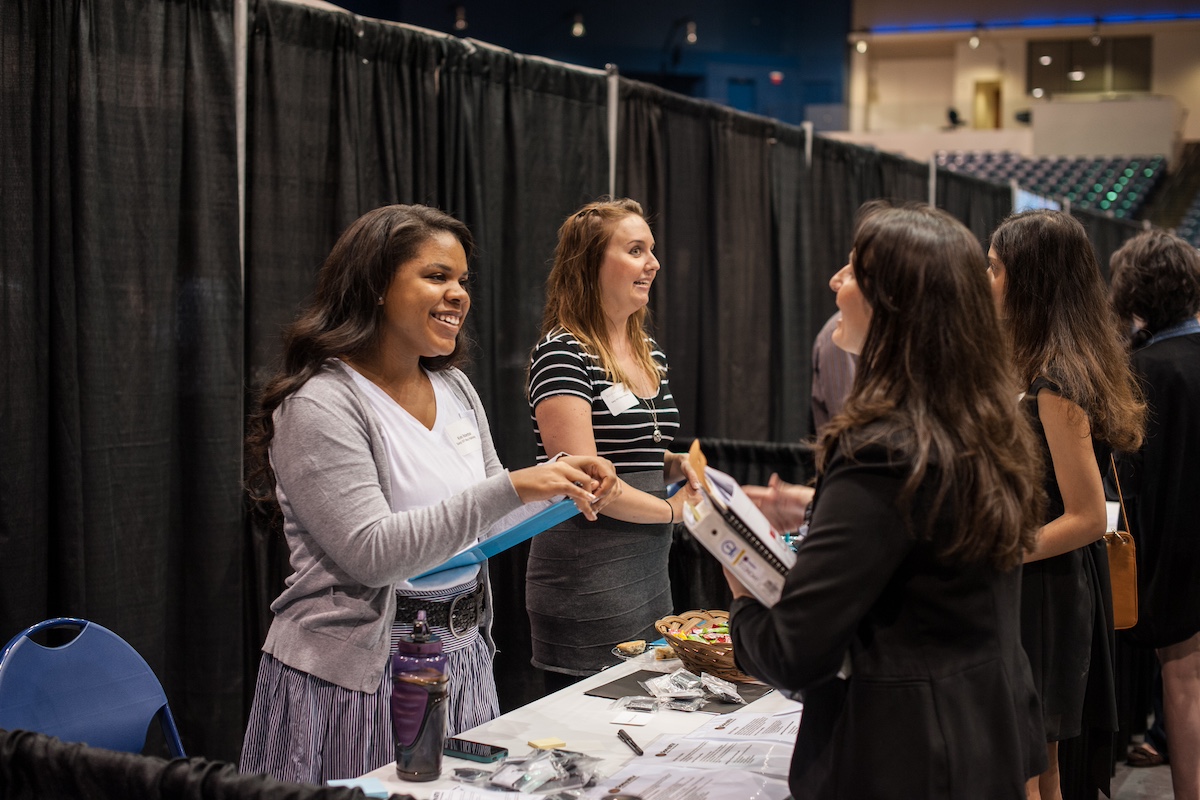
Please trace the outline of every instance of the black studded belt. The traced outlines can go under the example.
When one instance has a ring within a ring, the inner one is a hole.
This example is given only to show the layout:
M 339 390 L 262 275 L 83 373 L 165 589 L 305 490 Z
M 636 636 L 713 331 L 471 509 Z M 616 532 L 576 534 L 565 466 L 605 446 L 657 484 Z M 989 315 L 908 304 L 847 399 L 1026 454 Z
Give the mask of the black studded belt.
M 483 616 L 484 604 L 484 587 L 479 583 L 474 589 L 457 597 L 438 600 L 425 599 L 397 594 L 396 621 L 406 624 L 412 624 L 415 620 L 418 611 L 425 611 L 428 624 L 449 629 L 454 636 L 461 636 L 478 625 Z

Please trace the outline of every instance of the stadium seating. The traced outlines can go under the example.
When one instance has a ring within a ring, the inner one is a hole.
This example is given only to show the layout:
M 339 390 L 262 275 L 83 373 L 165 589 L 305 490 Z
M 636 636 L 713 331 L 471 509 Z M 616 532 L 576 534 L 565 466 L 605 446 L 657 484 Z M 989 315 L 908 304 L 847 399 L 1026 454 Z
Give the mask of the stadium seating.
M 1072 207 L 1109 213 L 1116 218 L 1137 219 L 1148 195 L 1165 174 L 1166 162 L 1163 156 L 1120 158 L 1025 157 L 1009 152 L 942 151 L 935 155 L 939 167 L 1002 183 L 1015 180 L 1022 189 L 1059 200 L 1069 200 Z

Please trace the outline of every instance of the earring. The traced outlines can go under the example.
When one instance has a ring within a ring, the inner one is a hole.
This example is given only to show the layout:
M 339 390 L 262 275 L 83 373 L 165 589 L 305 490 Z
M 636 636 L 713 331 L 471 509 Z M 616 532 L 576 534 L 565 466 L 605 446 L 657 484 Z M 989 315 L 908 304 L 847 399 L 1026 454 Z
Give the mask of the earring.
M 377 305 L 382 305 L 384 304 L 384 300 L 383 296 L 379 296 L 377 303 Z

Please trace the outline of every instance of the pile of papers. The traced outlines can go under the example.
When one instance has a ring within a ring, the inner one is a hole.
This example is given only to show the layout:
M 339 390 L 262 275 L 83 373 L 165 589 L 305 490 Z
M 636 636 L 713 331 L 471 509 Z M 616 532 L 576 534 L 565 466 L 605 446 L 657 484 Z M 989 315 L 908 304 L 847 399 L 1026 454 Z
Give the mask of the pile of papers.
M 660 736 L 643 747 L 644 755 L 634 758 L 620 770 L 599 784 L 599 791 L 593 790 L 595 797 L 611 797 L 617 794 L 637 796 L 645 800 L 721 800 L 785 800 L 789 795 L 787 776 L 801 715 L 799 708 L 774 715 L 745 712 L 737 712 L 716 717 L 692 733 L 679 736 Z

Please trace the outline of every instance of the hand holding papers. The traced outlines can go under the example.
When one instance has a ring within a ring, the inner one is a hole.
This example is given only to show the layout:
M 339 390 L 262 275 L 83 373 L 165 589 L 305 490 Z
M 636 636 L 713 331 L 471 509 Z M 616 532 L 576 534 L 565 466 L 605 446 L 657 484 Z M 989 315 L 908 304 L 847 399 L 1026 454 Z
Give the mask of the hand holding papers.
M 701 479 L 703 499 L 695 505 L 687 504 L 684 510 L 684 524 L 692 535 L 711 553 L 764 605 L 774 605 L 780 597 L 785 577 L 795 560 L 795 555 L 733 478 L 708 466 L 697 442 L 693 443 L 688 457 Z

